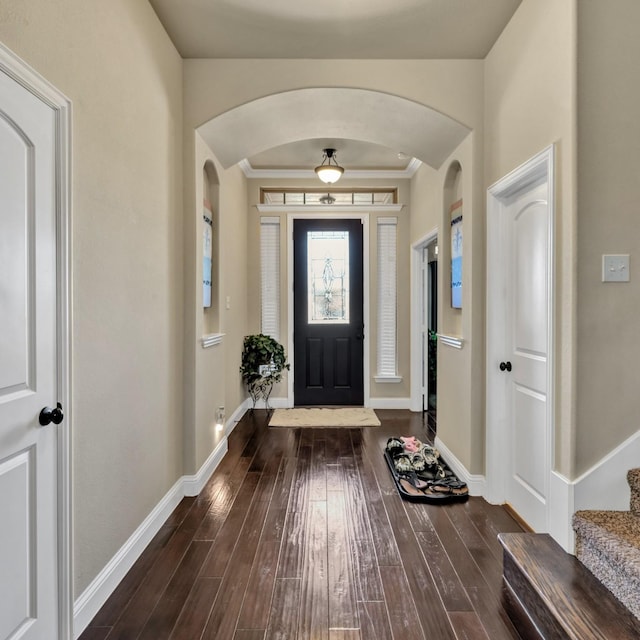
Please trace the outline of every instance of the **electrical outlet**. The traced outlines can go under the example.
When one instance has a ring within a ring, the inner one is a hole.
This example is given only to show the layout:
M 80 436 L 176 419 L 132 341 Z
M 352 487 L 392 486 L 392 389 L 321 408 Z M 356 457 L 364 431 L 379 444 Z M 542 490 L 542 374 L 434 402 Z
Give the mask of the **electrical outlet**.
M 629 273 L 629 254 L 620 254 L 616 255 L 602 255 L 602 282 L 629 282 L 630 278 Z

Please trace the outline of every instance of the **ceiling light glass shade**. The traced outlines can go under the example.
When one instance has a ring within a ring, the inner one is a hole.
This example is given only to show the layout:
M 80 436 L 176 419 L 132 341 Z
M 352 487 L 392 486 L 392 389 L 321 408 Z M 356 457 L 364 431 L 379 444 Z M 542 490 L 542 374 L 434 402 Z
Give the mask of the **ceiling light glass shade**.
M 322 163 L 314 169 L 321 181 L 327 184 L 331 184 L 337 182 L 343 174 L 344 169 L 338 165 L 334 156 L 335 152 L 335 149 L 324 149 L 323 152 L 324 153 Z
M 316 172 L 321 181 L 327 184 L 331 184 L 337 182 L 343 174 L 344 170 L 342 167 L 336 166 L 322 165 L 315 168 L 315 172 Z

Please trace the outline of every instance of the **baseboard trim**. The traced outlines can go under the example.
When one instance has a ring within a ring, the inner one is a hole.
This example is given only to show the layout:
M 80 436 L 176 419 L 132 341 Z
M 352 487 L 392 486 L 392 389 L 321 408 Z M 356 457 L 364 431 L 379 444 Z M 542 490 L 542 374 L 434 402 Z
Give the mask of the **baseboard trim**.
M 230 418 L 226 421 L 225 426 L 225 433 L 227 437 L 231 434 L 239 422 L 247 411 L 251 408 L 252 404 L 250 399 L 246 398 L 233 413 Z
M 550 475 L 547 517 L 547 529 L 552 538 L 567 552 L 573 554 L 575 545 L 574 534 L 571 523 L 571 519 L 574 512 L 575 485 L 558 472 L 552 471 Z
M 175 508 L 184 497 L 184 489 L 183 478 L 180 478 L 160 501 L 147 517 L 74 603 L 74 638 L 78 638 L 88 625 L 148 545 Z
M 195 496 L 200 493 L 228 450 L 228 443 L 226 434 L 221 440 L 195 475 L 183 476 L 182 479 L 184 496 Z
M 640 429 L 606 455 L 592 467 L 573 481 L 575 496 L 575 510 L 593 509 L 629 510 L 630 490 L 626 477 L 627 471 L 632 468 L 640 466 L 638 462 L 640 458 Z
M 78 638 L 83 632 L 160 529 L 170 515 L 184 497 L 197 495 L 202 489 L 224 457 L 228 449 L 227 437 L 247 410 L 245 402 L 236 410 L 227 424 L 225 436 L 221 440 L 195 475 L 182 476 L 159 502 L 125 543 L 116 553 L 79 597 L 74 601 L 73 614 L 74 638 Z
M 465 482 L 469 489 L 469 495 L 474 496 L 484 496 L 486 489 L 485 475 L 471 474 L 453 453 L 442 441 L 437 435 L 434 444 L 446 462 L 459 479 Z
M 276 408 L 289 408 L 292 406 L 289 401 L 287 397 L 271 397 L 269 400 L 269 408 L 275 409 Z M 266 409 L 265 401 L 260 399 L 256 402 L 255 409 Z M 251 401 L 252 400 L 248 399 L 248 408 L 252 407 Z
M 514 511 L 510 504 L 506 503 L 503 506 L 504 510 L 509 514 L 511 518 L 517 522 L 522 528 L 524 532 L 529 533 L 534 533 L 534 531 L 526 521 L 524 521 L 516 511 Z
M 396 398 L 370 397 L 367 407 L 374 409 L 411 409 L 411 399 L 407 397 Z

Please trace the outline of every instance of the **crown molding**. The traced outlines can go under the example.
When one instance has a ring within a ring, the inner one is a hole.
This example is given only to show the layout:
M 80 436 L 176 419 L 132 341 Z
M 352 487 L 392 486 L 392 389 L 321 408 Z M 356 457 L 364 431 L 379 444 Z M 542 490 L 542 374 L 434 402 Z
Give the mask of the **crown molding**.
M 314 169 L 254 169 L 247 159 L 243 159 L 238 164 L 246 177 L 249 179 L 317 179 Z M 412 178 L 422 163 L 418 158 L 413 158 L 404 170 L 353 170 L 345 169 L 342 179 L 392 179 L 396 180 Z

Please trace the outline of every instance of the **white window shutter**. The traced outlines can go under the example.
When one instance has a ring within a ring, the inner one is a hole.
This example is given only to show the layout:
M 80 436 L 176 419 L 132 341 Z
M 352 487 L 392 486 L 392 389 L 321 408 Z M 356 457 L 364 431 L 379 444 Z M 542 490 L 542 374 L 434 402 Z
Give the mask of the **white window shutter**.
M 378 218 L 377 233 L 377 278 L 378 287 L 377 296 L 378 300 L 377 311 L 378 328 L 377 333 L 377 377 L 384 378 L 396 378 L 397 374 L 397 218 Z
M 279 341 L 280 317 L 280 219 L 276 217 L 262 217 L 261 222 L 260 244 L 261 250 L 261 332 Z

